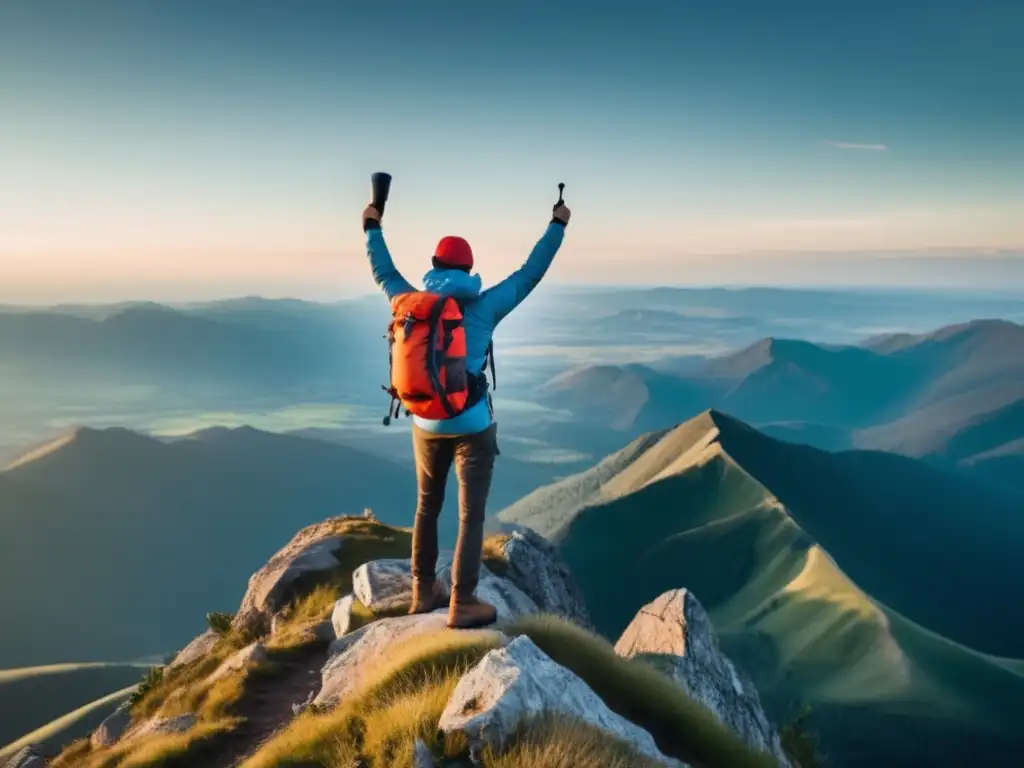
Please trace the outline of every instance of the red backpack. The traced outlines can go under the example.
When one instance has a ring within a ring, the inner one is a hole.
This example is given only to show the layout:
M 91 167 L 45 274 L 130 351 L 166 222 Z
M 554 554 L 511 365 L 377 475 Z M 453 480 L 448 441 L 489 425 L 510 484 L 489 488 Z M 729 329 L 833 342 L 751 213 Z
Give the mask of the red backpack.
M 473 398 L 476 388 L 475 377 L 468 373 L 466 365 L 467 349 L 462 307 L 456 299 L 425 291 L 413 291 L 396 296 L 391 303 L 392 317 L 387 336 L 389 346 L 390 384 L 381 387 L 393 398 L 384 425 L 389 424 L 393 415 L 397 418 L 402 407 L 410 415 L 435 420 L 454 418 L 476 402 Z M 493 354 L 489 346 L 488 352 L 493 372 Z

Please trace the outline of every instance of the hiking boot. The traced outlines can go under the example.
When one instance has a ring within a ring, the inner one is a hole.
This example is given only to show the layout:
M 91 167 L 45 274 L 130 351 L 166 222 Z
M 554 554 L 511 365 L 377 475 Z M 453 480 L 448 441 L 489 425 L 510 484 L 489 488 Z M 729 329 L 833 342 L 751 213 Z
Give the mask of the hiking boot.
M 447 601 L 447 596 L 443 584 L 435 579 L 429 582 L 419 580 L 414 578 L 412 592 L 413 597 L 409 615 L 427 613 L 444 606 Z
M 453 592 L 450 603 L 447 624 L 448 628 L 459 629 L 467 629 L 486 626 L 495 623 L 497 619 L 497 610 L 494 606 L 471 595 L 466 598 L 457 598 Z

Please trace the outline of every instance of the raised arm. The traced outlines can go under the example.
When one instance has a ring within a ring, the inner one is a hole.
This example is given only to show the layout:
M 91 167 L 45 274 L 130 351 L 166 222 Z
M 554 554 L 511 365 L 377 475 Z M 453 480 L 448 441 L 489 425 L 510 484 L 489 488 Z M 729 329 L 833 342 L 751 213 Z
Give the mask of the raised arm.
M 380 214 L 370 205 L 363 213 L 363 226 L 366 237 L 366 243 L 367 253 L 375 283 L 386 295 L 389 301 L 396 296 L 416 290 L 401 274 L 396 267 L 385 241 L 381 229 Z
M 495 325 L 520 304 L 533 290 L 545 275 L 562 243 L 569 218 L 569 210 L 561 205 L 556 211 L 544 234 L 536 244 L 523 265 L 504 280 L 482 293 L 476 305 L 490 311 Z

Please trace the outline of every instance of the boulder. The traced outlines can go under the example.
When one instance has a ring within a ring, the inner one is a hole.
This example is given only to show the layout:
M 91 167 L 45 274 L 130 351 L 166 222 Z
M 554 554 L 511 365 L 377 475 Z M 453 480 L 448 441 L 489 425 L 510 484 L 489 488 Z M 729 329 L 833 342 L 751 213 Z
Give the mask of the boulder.
M 91 748 L 96 749 L 109 746 L 117 742 L 129 727 L 132 717 L 131 712 L 132 706 L 130 701 L 125 701 L 109 716 L 102 722 L 90 736 Z
M 265 663 L 269 658 L 263 645 L 259 643 L 253 643 L 237 652 L 223 662 L 207 679 L 207 683 L 212 683 L 227 677 L 248 667 Z
M 533 530 L 522 526 L 507 525 L 504 532 L 508 537 L 502 545 L 502 554 L 507 564 L 508 573 L 504 575 L 514 583 L 535 602 L 541 611 L 562 616 L 585 628 L 593 630 L 593 626 L 582 594 L 576 584 L 569 569 L 553 545 Z
M 642 608 L 614 647 L 619 654 L 628 657 L 640 656 L 669 675 L 694 699 L 709 709 L 717 719 L 736 733 L 754 750 L 770 753 L 786 768 L 791 765 L 782 748 L 778 733 L 767 718 L 754 685 L 722 652 L 710 618 L 697 599 L 686 589 L 677 589 L 666 593 Z
M 409 559 L 382 559 L 365 563 L 354 571 L 352 577 L 353 597 L 376 614 L 385 613 L 411 604 L 412 596 L 412 584 L 411 565 Z
M 343 546 L 345 538 L 344 533 L 339 533 L 346 518 L 331 518 L 303 529 L 262 568 L 250 578 L 247 589 L 233 623 L 236 628 L 261 634 L 269 630 L 270 617 L 282 607 L 292 595 L 292 588 L 296 581 L 307 575 L 337 569 L 340 563 L 337 556 Z
M 477 753 L 487 747 L 500 751 L 507 747 L 522 725 L 537 718 L 560 716 L 581 721 L 602 730 L 632 746 L 636 751 L 669 766 L 678 767 L 684 764 L 661 753 L 650 733 L 610 710 L 582 679 L 544 654 L 527 636 L 519 636 L 505 647 L 490 652 L 460 680 L 440 719 L 439 728 L 445 735 L 461 731 L 467 736 L 472 752 Z
M 333 610 L 331 620 L 332 630 L 336 638 L 340 638 L 351 632 L 353 621 L 353 616 L 352 612 L 354 601 L 353 595 L 346 595 L 337 601 Z
M 45 765 L 45 761 L 34 746 L 26 746 L 10 757 L 10 759 L 4 764 L 4 768 L 43 768 Z
M 407 559 L 378 559 L 364 564 L 355 570 L 352 578 L 354 598 L 378 615 L 409 606 L 412 601 L 412 584 L 411 561 Z M 436 568 L 439 576 L 448 571 L 452 561 L 452 554 L 449 550 L 439 554 Z
M 185 714 L 173 717 L 157 717 L 146 721 L 127 735 L 133 739 L 145 738 L 160 735 L 182 733 L 193 727 L 196 722 L 196 717 L 191 714 Z
M 209 653 L 216 644 L 220 636 L 211 629 L 209 629 L 194 639 L 183 649 L 179 652 L 167 666 L 166 671 L 191 664 Z
M 442 631 L 455 631 L 446 629 L 446 610 L 441 609 L 432 613 L 395 617 L 376 621 L 336 640 L 329 649 L 330 657 L 322 671 L 322 687 L 313 704 L 327 708 L 335 706 L 362 683 L 374 660 L 386 657 L 387 650 L 396 644 L 417 636 Z M 489 630 L 471 630 L 480 633 L 489 634 Z
M 513 583 L 509 580 L 496 576 L 484 566 L 481 566 L 479 581 L 475 594 L 479 598 L 492 604 L 497 608 L 499 621 L 504 621 L 539 612 L 537 604 Z M 449 564 L 439 570 L 438 577 L 450 594 L 452 586 L 452 570 Z

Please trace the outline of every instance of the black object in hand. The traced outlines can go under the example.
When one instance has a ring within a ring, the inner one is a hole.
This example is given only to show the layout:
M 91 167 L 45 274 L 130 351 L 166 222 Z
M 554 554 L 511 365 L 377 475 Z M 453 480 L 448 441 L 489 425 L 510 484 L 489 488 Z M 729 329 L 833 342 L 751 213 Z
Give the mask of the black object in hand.
M 553 207 L 553 211 L 556 210 L 560 206 L 564 204 L 563 197 L 563 192 L 565 185 L 564 183 L 558 183 L 559 193 L 559 199 Z
M 390 174 L 383 172 L 378 172 L 371 175 L 372 195 L 372 205 L 382 216 L 388 197 L 392 178 Z

